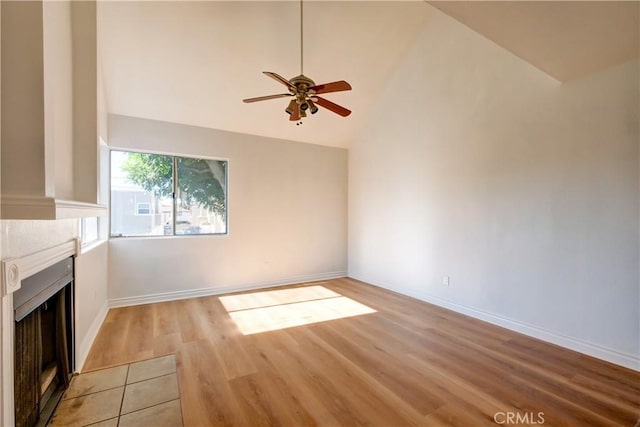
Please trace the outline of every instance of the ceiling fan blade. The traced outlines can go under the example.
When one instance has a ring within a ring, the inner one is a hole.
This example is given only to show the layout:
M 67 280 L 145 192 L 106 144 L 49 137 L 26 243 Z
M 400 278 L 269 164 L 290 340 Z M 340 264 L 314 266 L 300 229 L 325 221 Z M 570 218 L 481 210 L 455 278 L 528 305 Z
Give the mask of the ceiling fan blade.
M 339 105 L 327 100 L 323 98 L 314 96 L 315 103 L 339 115 L 343 117 L 349 116 L 351 113 L 351 111 Z
M 300 111 L 300 105 L 296 103 L 293 104 L 295 104 L 292 109 L 293 109 L 293 111 L 290 115 L 289 121 L 296 121 L 300 120 L 301 116 Z
M 317 85 L 309 88 L 309 90 L 317 94 L 344 91 L 351 90 L 352 88 L 348 82 L 341 80 L 343 81 L 338 81 L 334 82 Z
M 288 81 L 288 80 L 281 76 L 276 73 L 272 72 L 264 71 L 263 73 L 291 89 L 295 90 L 295 86 Z
M 251 103 L 261 101 L 279 98 L 293 96 L 292 94 L 288 93 L 286 94 L 281 94 L 265 96 L 252 98 L 244 99 L 243 102 L 247 103 Z

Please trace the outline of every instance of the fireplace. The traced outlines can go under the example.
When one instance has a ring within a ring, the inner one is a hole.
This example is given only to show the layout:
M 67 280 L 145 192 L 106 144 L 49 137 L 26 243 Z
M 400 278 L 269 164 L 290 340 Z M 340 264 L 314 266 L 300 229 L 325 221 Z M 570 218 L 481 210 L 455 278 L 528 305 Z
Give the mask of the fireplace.
M 14 398 L 16 427 L 30 427 L 38 425 L 45 425 L 69 383 L 70 376 L 74 369 L 73 300 L 73 257 L 68 257 L 23 280 L 21 287 L 13 295 L 15 325 L 14 356 Z

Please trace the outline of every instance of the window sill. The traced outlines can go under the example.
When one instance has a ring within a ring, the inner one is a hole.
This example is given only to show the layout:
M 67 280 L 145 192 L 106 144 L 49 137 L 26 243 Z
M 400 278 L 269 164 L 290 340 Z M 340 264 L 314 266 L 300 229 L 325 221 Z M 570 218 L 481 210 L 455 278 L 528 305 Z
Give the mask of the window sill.
M 108 239 L 100 239 L 85 243 L 82 243 L 79 251 L 79 255 L 85 254 L 103 245 L 104 244 L 108 243 Z
M 206 234 L 196 234 L 174 235 L 159 235 L 137 236 L 110 236 L 109 239 L 114 241 L 123 240 L 147 240 L 166 239 L 197 238 L 210 237 L 217 238 L 224 237 L 228 237 L 230 233 L 226 233 Z

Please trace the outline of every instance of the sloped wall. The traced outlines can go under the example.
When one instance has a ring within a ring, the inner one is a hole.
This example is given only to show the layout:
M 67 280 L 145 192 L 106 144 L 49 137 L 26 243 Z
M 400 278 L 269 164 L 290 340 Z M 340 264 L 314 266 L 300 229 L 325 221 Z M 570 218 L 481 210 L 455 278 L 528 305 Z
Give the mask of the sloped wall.
M 366 130 L 356 139 L 349 154 L 349 275 L 624 365 L 639 369 L 639 116 L 639 68 L 637 60 L 563 85 L 438 11 L 394 76 Z M 450 277 L 450 286 L 443 285 L 444 275 Z

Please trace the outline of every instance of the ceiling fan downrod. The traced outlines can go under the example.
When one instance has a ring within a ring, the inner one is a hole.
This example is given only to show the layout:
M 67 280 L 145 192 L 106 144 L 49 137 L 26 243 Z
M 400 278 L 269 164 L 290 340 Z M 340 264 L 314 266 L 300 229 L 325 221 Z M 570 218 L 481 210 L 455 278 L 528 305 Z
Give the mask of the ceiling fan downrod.
M 300 0 L 300 73 L 301 74 L 288 80 L 281 76 L 273 72 L 263 71 L 264 74 L 287 87 L 289 93 L 284 93 L 245 99 L 242 102 L 249 103 L 285 97 L 292 97 L 285 111 L 289 116 L 289 120 L 297 125 L 302 124 L 302 118 L 307 117 L 307 112 L 314 114 L 319 111 L 319 106 L 343 117 L 350 115 L 351 111 L 322 97 L 318 96 L 320 94 L 351 90 L 351 86 L 344 80 L 321 84 L 317 84 L 311 79 L 303 74 L 304 68 L 304 15 L 303 0 Z
M 303 45 L 304 40 L 303 37 L 304 37 L 303 30 L 303 0 L 300 0 L 300 41 L 301 39 L 300 48 L 300 68 L 301 70 L 300 75 L 303 75 L 303 57 L 304 59 L 303 52 L 304 52 Z

